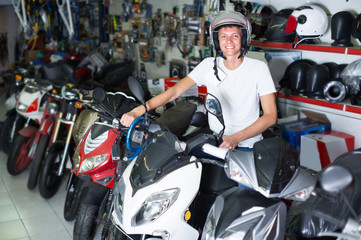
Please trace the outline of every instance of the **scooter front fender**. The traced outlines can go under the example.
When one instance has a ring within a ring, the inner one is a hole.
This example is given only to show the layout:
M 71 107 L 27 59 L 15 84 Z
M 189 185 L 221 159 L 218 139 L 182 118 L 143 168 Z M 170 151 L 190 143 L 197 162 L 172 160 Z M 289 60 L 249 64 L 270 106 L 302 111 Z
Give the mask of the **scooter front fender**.
M 54 125 L 54 119 L 50 118 L 46 118 L 41 124 L 40 128 L 39 129 L 40 134 L 45 135 L 50 135 Z
M 29 126 L 22 128 L 18 133 L 23 136 L 28 138 L 29 137 L 35 136 L 36 132 L 37 134 L 38 129 L 36 127 L 32 126 Z

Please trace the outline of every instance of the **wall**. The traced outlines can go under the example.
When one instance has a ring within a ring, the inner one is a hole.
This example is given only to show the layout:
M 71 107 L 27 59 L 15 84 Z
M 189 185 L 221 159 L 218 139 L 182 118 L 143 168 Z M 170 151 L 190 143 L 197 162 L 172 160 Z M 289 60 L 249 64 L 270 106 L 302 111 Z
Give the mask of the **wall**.
M 359 0 L 295 0 L 291 1 L 287 0 L 258 0 L 249 2 L 255 2 L 264 5 L 269 5 L 276 11 L 286 8 L 295 8 L 307 4 L 315 4 L 323 8 L 328 15 L 330 20 L 332 15 L 340 11 L 351 11 L 355 16 L 359 13 L 361 13 L 361 5 Z M 168 63 L 173 59 L 180 59 L 186 63 L 186 59 L 182 59 L 180 52 L 175 46 L 171 48 L 167 48 L 166 61 L 166 65 L 160 67 L 153 63 L 145 63 L 148 77 L 149 78 L 167 77 L 169 74 L 169 67 Z M 343 54 L 336 54 L 308 51 L 302 51 L 302 58 L 307 59 L 311 59 L 319 63 L 322 63 L 332 61 L 339 64 L 352 62 L 360 58 L 360 56 L 347 55 Z M 172 8 L 176 5 L 180 12 L 184 4 L 192 4 L 193 0 L 183 0 L 179 1 L 171 0 L 148 0 L 147 3 L 152 4 L 154 13 L 159 7 L 164 12 L 172 12 Z M 120 14 L 122 11 L 122 0 L 113 0 L 110 10 L 110 14 Z M 323 43 L 332 43 L 330 26 L 321 40 Z M 226 1 L 226 10 L 234 10 L 234 5 L 227 0 Z M 352 37 L 352 41 L 355 46 L 361 46 L 361 43 Z M 123 23 L 123 29 L 132 29 L 129 24 Z M 165 50 L 164 45 L 156 46 L 158 50 Z M 207 5 L 209 1 L 205 1 L 205 9 L 207 10 Z M 196 49 L 196 57 L 197 55 L 198 49 Z M 207 11 L 205 13 L 207 16 Z
M 7 33 L 8 39 L 7 46 L 8 44 L 8 60 L 6 64 L 4 65 L 0 65 L 0 71 L 8 69 L 14 63 L 15 59 L 15 50 L 16 39 L 18 35 L 21 31 L 21 28 L 13 7 L 12 5 L 2 5 L 4 6 L 0 6 L 0 33 Z M 0 83 L 4 82 L 3 81 L 0 76 Z

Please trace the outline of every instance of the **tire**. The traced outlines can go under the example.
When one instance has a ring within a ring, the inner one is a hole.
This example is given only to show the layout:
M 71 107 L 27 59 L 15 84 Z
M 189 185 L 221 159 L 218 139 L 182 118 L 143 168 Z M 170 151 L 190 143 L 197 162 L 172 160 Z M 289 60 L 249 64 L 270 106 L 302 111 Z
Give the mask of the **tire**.
M 63 172 L 59 177 L 58 175 L 58 171 L 61 161 L 63 151 L 64 150 L 60 148 L 56 148 L 51 151 L 50 150 L 46 156 L 45 156 L 42 167 L 40 172 L 39 183 L 39 191 L 41 196 L 45 199 L 47 199 L 53 197 L 59 189 L 60 185 L 61 185 L 64 173 L 64 170 Z
M 70 185 L 67 191 L 65 201 L 63 214 L 66 221 L 71 221 L 75 219 L 77 214 L 78 209 L 80 204 L 80 197 L 83 181 L 78 178 L 77 176 L 73 175 L 72 178 Z
M 49 140 L 49 136 L 47 135 L 41 135 L 38 144 L 38 146 L 36 147 L 34 159 L 32 165 L 29 176 L 27 186 L 30 190 L 35 188 L 37 181 L 38 175 L 40 170 L 43 157 L 46 149 L 48 145 Z
M 96 221 L 97 216 L 99 207 L 98 205 L 82 204 L 80 204 L 78 212 L 75 221 L 73 232 L 73 239 L 76 240 L 88 240 L 93 239 L 94 235 L 95 235 L 97 226 Z
M 29 151 L 33 141 L 31 138 L 23 136 L 24 135 L 18 135 L 15 139 L 9 152 L 9 154 L 7 164 L 7 168 L 8 172 L 12 175 L 16 175 L 19 174 L 24 171 L 29 164 L 31 160 L 31 158 L 27 156 L 28 151 Z
M 26 119 L 16 114 L 11 114 L 13 115 L 8 116 L 4 122 L 1 132 L 0 136 L 1 148 L 4 152 L 8 154 L 15 139 L 19 130 L 23 127 Z M 11 133 L 13 129 L 13 127 L 15 127 L 14 134 L 12 138 L 11 137 Z
M 119 230 L 112 224 L 110 227 L 109 232 L 109 233 L 106 239 L 109 240 L 128 240 L 128 238 Z

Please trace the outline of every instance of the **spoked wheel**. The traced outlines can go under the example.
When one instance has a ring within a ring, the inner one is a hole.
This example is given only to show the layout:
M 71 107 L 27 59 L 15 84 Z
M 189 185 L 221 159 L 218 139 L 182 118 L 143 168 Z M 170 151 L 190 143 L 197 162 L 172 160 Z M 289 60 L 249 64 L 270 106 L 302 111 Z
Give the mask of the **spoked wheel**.
M 48 153 L 45 157 L 42 168 L 40 173 L 39 184 L 39 188 L 40 194 L 43 198 L 47 199 L 55 195 L 59 188 L 62 182 L 62 179 L 64 174 L 62 172 L 60 176 L 59 177 L 58 172 L 60 166 L 63 150 L 60 148 L 56 148 L 58 149 L 54 149 Z
M 41 163 L 47 146 L 48 144 L 49 136 L 47 135 L 41 135 L 40 138 L 38 145 L 36 148 L 35 156 L 33 161 L 28 180 L 27 186 L 29 189 L 33 189 L 35 188 L 39 172 L 41 167 Z
M 15 139 L 9 153 L 7 164 L 7 168 L 8 172 L 12 175 L 16 175 L 19 174 L 24 171 L 29 164 L 31 160 L 31 159 L 28 155 L 27 157 L 28 152 L 30 149 L 34 140 L 34 137 L 26 137 L 22 135 L 18 135 Z
M 70 174 L 70 182 L 66 195 L 64 207 L 64 212 L 63 212 L 65 220 L 70 221 L 75 220 L 80 203 L 81 186 L 82 188 L 83 181 L 78 178 L 75 174 Z
M 5 120 L 3 125 L 2 128 L 0 136 L 1 147 L 4 152 L 8 154 L 15 139 L 19 130 L 23 127 L 26 120 L 22 117 L 17 115 L 18 114 L 12 114 Z
M 94 236 L 96 232 L 97 225 L 96 220 L 98 212 L 99 206 L 97 205 L 84 204 L 80 204 L 78 212 L 75 221 L 73 232 L 73 239 L 76 240 L 86 240 L 93 239 Z

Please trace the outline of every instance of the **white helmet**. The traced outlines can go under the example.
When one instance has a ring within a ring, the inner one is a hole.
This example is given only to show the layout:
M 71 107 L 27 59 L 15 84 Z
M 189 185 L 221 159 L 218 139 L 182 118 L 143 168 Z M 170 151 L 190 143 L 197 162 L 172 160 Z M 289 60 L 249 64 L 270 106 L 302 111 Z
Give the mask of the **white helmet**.
M 314 5 L 305 5 L 297 8 L 292 12 L 291 16 L 295 17 L 297 21 L 296 33 L 302 38 L 307 38 L 305 37 L 313 38 L 313 37 L 317 38 L 322 36 L 326 31 L 328 27 L 328 18 L 326 13 L 321 7 Z
M 242 51 L 241 56 L 247 51 L 249 44 L 251 41 L 251 32 L 252 30 L 251 25 L 249 21 L 245 16 L 238 12 L 230 11 L 221 11 L 213 17 L 213 20 L 211 21 L 210 30 L 210 36 L 212 45 L 213 45 L 216 52 L 216 55 L 220 55 L 221 52 L 219 44 L 218 35 L 218 31 L 222 26 L 231 25 L 239 25 L 242 31 L 242 41 L 241 39 Z

